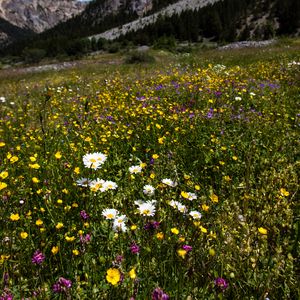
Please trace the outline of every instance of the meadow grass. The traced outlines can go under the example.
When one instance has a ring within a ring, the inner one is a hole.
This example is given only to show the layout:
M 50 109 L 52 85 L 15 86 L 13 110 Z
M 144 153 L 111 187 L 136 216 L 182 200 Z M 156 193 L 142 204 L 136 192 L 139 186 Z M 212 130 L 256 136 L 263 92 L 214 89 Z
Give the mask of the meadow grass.
M 0 75 L 0 247 L 1 284 L 0 299 L 240 299 L 299 299 L 299 132 L 300 118 L 299 95 L 300 70 L 299 39 L 262 49 L 192 51 L 190 55 L 180 55 L 159 51 L 150 52 L 157 59 L 155 64 L 130 65 L 123 63 L 120 54 L 88 58 L 76 68 L 54 72 L 49 71 L 37 74 Z

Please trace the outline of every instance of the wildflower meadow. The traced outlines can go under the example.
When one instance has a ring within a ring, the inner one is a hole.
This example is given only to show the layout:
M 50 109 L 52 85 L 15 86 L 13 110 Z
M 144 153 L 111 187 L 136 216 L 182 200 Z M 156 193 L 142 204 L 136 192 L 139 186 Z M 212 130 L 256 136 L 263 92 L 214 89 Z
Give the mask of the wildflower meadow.
M 0 93 L 0 299 L 190 299 L 300 299 L 299 280 L 299 193 L 300 59 L 299 52 L 276 48 L 262 57 L 249 55 L 241 61 L 242 52 L 233 53 L 225 52 L 211 56 L 173 56 L 171 61 L 162 59 L 154 64 L 133 66 L 123 64 L 104 67 L 91 66 L 56 72 L 1 78 Z

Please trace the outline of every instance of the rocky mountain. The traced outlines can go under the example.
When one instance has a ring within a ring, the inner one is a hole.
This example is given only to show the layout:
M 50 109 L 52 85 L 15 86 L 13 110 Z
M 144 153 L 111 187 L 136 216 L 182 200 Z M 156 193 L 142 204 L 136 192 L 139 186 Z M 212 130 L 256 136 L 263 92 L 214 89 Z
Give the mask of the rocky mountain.
M 82 2 L 74 0 L 57 0 L 53 1 L 45 0 L 0 0 L 0 17 L 14 25 L 21 28 L 30 30 L 34 32 L 39 33 L 54 26 L 60 22 L 65 21 L 70 18 L 73 17 L 83 11 L 86 6 L 86 2 Z
M 74 0 L 58 0 L 54 1 L 42 0 L 0 0 L 0 45 L 4 45 L 17 40 L 28 37 L 35 33 L 39 33 L 73 17 L 79 14 L 85 9 L 87 2 L 82 2 Z

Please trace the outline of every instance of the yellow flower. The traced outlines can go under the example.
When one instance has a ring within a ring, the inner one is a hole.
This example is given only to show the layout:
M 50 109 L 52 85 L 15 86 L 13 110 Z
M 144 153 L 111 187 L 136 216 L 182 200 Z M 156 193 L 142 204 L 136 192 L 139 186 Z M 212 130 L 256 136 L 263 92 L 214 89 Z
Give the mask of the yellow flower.
M 38 178 L 34 177 L 32 179 L 33 184 L 34 183 L 39 183 L 40 182 Z
M 36 157 L 33 156 L 29 157 L 29 158 L 31 162 L 35 162 L 36 161 Z
M 154 159 L 158 159 L 159 157 L 159 155 L 157 154 L 153 154 L 152 157 Z
M 179 233 L 179 230 L 176 228 L 171 228 L 171 232 L 176 235 L 180 234 Z
M 3 182 L 0 182 L 0 190 L 1 190 L 7 187 L 7 184 Z
M 258 229 L 259 233 L 261 233 L 263 235 L 267 235 L 267 229 L 266 229 L 262 227 L 261 227 L 259 228 Z
M 205 204 L 201 204 L 203 205 L 201 206 L 204 211 L 208 211 L 209 210 L 209 206 Z
M 117 285 L 121 278 L 121 274 L 119 270 L 116 268 L 111 268 L 107 270 L 106 280 L 113 285 Z
M 129 228 L 133 231 L 137 229 L 137 226 L 135 225 L 133 225 Z
M 6 171 L 4 171 L 0 173 L 0 178 L 3 179 L 7 178 L 8 176 L 8 172 Z
M 195 185 L 195 190 L 199 191 L 200 190 L 200 186 L 199 185 Z
M 39 226 L 43 225 L 43 221 L 40 219 L 38 219 L 35 224 L 38 226 Z
M 77 256 L 81 253 L 76 249 L 75 249 L 72 251 L 73 255 Z
M 60 151 L 59 151 L 55 153 L 55 157 L 56 159 L 60 159 L 62 156 Z
M 284 188 L 281 188 L 280 190 L 280 194 L 283 196 L 289 196 L 289 192 Z
M 230 182 L 228 181 L 232 181 L 231 180 L 230 176 L 227 175 L 223 177 L 225 181 Z
M 15 214 L 11 214 L 10 216 L 10 220 L 14 221 L 18 221 L 20 218 L 19 214 L 17 213 Z
M 40 165 L 36 163 L 34 164 L 29 164 L 29 167 L 35 169 L 39 169 L 40 167 Z
M 210 248 L 209 251 L 209 255 L 214 256 L 215 256 L 216 253 L 214 249 L 212 248 Z
M 159 240 L 163 240 L 164 239 L 164 235 L 163 232 L 160 232 L 156 234 L 156 238 Z
M 132 268 L 129 272 L 129 276 L 131 279 L 135 279 L 137 276 L 135 270 L 135 268 Z
M 58 222 L 56 226 L 56 230 L 57 228 L 58 230 L 62 228 L 64 226 L 63 223 L 59 222 Z
M 238 157 L 237 156 L 233 156 L 232 159 L 236 161 L 237 159 L 238 161 Z
M 150 176 L 151 179 L 154 179 L 155 178 L 155 174 L 153 173 L 151 173 Z
M 189 197 L 188 193 L 184 191 L 183 192 L 182 190 L 181 195 L 183 198 L 188 199 Z
M 206 233 L 207 233 L 207 229 L 202 226 L 198 227 L 200 228 L 201 232 Z
M 213 193 L 210 197 L 211 201 L 215 203 L 218 203 L 218 196 Z
M 80 168 L 79 167 L 75 167 L 74 169 L 74 173 L 77 174 L 81 173 L 80 172 Z
M 28 233 L 26 232 L 22 232 L 21 231 L 20 236 L 22 239 L 26 239 L 28 237 Z
M 187 253 L 187 251 L 183 249 L 179 249 L 178 248 L 177 253 L 180 257 L 184 259 Z
M 4 147 L 5 145 L 5 143 L 4 142 L 0 142 L 0 147 Z
M 72 242 L 76 239 L 75 238 L 73 235 L 72 237 L 66 236 L 65 239 L 67 242 Z
M 53 246 L 51 250 L 52 254 L 54 255 L 58 253 L 59 249 L 59 247 L 57 246 Z
M 17 162 L 19 159 L 17 156 L 13 156 L 10 158 L 10 162 L 13 163 Z

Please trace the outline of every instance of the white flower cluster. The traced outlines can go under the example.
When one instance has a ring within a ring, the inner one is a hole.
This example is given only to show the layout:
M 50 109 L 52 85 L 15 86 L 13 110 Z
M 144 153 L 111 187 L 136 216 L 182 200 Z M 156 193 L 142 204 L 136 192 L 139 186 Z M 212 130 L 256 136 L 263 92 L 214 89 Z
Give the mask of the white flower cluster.
M 100 152 L 97 152 L 93 153 L 88 153 L 83 156 L 83 162 L 85 167 L 87 168 L 91 168 L 95 170 L 99 169 L 104 163 L 106 161 L 107 157 L 106 155 Z
M 111 209 L 107 208 L 102 211 L 102 216 L 103 216 L 108 220 L 112 220 L 113 222 L 112 226 L 114 231 L 119 232 L 125 232 L 127 231 L 127 227 L 125 221 L 126 223 L 127 219 L 126 215 L 120 215 L 118 210 L 114 209 Z
M 106 181 L 102 179 L 97 178 L 96 180 L 93 180 L 85 178 L 82 178 L 76 181 L 76 182 L 78 186 L 86 187 L 90 187 L 90 189 L 94 192 L 99 192 L 97 191 L 104 192 L 105 192 L 109 190 L 113 190 L 117 189 L 118 185 L 115 182 L 111 181 Z
M 176 209 L 180 212 L 184 214 L 187 214 L 188 210 L 186 206 L 179 202 L 180 201 L 171 200 L 169 203 L 169 205 L 175 209 Z M 200 212 L 193 210 L 189 212 L 189 215 L 194 219 L 201 219 L 202 215 Z
M 138 206 L 138 210 L 140 214 L 140 215 L 145 216 L 154 216 L 156 211 L 156 206 L 155 208 L 156 200 L 153 200 L 144 202 L 140 200 L 133 202 Z

